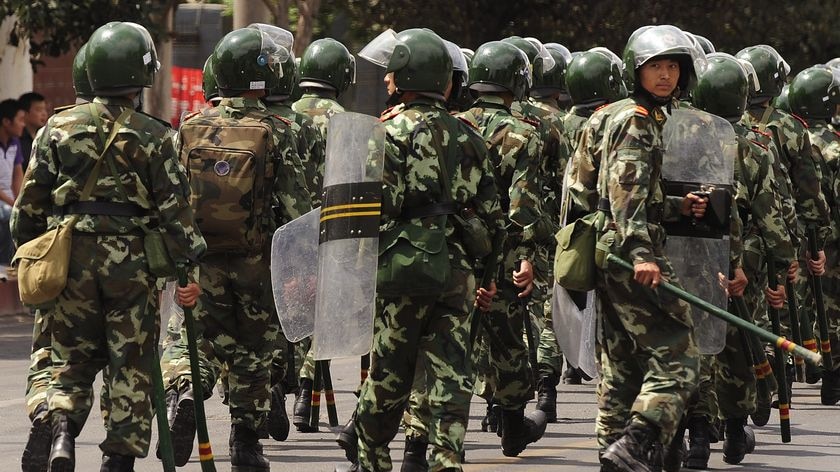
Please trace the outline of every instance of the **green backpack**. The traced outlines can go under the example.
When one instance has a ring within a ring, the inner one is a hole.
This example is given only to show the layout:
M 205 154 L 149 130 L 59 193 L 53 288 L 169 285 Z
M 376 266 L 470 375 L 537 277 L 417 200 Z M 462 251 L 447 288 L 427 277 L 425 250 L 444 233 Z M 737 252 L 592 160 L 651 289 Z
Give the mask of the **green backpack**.
M 220 106 L 205 111 L 188 119 L 180 129 L 181 152 L 180 157 L 189 177 L 191 193 L 190 202 L 195 214 L 196 222 L 207 243 L 209 253 L 222 252 L 257 253 L 263 251 L 271 236 L 273 218 L 271 210 L 274 167 L 271 157 L 274 150 L 272 114 L 251 111 L 245 116 L 233 117 L 230 108 Z

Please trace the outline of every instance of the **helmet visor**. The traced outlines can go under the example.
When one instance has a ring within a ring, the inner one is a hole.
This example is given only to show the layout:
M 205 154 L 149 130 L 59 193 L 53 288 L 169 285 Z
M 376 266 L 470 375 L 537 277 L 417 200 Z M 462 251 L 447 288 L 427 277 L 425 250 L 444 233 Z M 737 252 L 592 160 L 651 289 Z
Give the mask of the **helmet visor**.
M 459 47 L 455 44 L 447 40 L 443 40 L 444 43 L 451 58 L 453 66 L 453 70 L 463 72 L 468 72 L 468 68 L 466 58 L 464 54 Z
M 771 46 L 767 45 L 759 45 L 755 47 L 764 49 L 768 51 L 775 57 L 778 59 L 778 67 L 784 74 L 786 77 L 792 71 L 790 66 L 777 51 L 776 49 Z M 779 78 L 777 75 L 775 78 Z
M 618 66 L 619 70 L 623 70 L 623 63 L 620 57 L 606 47 L 595 47 L 588 50 L 591 52 L 599 53 L 603 55 L 608 58 L 610 62 Z
M 282 28 L 272 25 L 261 23 L 253 23 L 247 26 L 250 28 L 257 29 L 266 35 L 277 45 L 282 47 L 291 54 L 292 54 L 294 43 L 294 38 L 291 32 Z
M 633 40 L 634 52 L 634 68 L 638 68 L 649 60 L 658 56 L 671 55 L 688 55 L 697 75 L 705 68 L 705 56 L 699 46 L 680 29 L 670 25 L 659 25 L 642 30 L 636 30 L 637 37 Z
M 753 65 L 748 61 L 736 58 L 726 53 L 717 52 L 707 55 L 708 59 L 719 57 L 736 60 L 746 75 L 749 85 L 751 89 L 750 92 L 753 93 L 760 91 L 760 81 Z
M 572 55 L 568 48 L 558 43 L 545 43 L 545 48 L 559 53 L 565 60 L 568 65 L 572 59 Z
M 543 68 L 543 72 L 549 72 L 556 66 L 556 62 L 553 57 L 549 53 L 545 46 L 537 39 L 532 37 L 523 38 L 528 41 L 536 47 L 539 51 L 537 57 L 542 59 Z
M 282 64 L 287 61 L 292 57 L 290 52 L 283 46 L 277 43 L 272 36 L 261 30 L 261 43 L 260 54 L 257 59 L 257 63 L 261 66 L 267 66 L 276 74 L 278 78 L 282 78 L 284 75 Z
M 400 42 L 397 38 L 396 34 L 392 29 L 388 29 L 369 42 L 358 54 L 361 57 L 372 63 L 384 68 L 387 68 L 395 48 Z
M 527 88 L 530 89 L 533 85 L 533 81 L 532 66 L 526 53 L 522 49 L 517 48 L 518 53 L 520 54 L 524 62 L 523 67 L 516 74 L 524 76 L 526 80 Z

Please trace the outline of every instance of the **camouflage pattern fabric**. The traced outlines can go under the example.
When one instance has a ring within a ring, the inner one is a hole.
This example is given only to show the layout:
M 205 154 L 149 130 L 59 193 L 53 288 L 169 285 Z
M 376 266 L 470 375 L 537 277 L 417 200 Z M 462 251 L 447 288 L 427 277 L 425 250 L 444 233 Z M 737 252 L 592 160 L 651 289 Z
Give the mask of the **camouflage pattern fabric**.
M 710 355 L 701 355 L 699 361 L 699 371 L 697 388 L 689 399 L 685 411 L 685 417 L 702 417 L 711 423 L 718 415 L 718 400 L 716 390 L 716 378 L 715 374 L 717 370 L 716 356 Z
M 99 447 L 106 453 L 144 457 L 148 451 L 151 432 L 152 396 L 151 362 L 155 362 L 155 346 L 158 331 L 156 280 L 148 271 L 138 220 L 148 224 L 153 215 L 162 229 L 169 254 L 176 262 L 191 268 L 207 246 L 194 224 L 185 172 L 178 162 L 168 127 L 141 113 L 131 113 L 109 151 L 128 195 L 129 202 L 125 202 L 111 175 L 106 171 L 101 172 L 91 197 L 99 201 L 132 203 L 148 212 L 149 216 L 137 218 L 82 214 L 75 225 L 67 287 L 54 302 L 39 308 L 48 326 L 41 331 L 51 333 L 52 376 L 47 394 L 50 415 L 58 411 L 67 415 L 77 428 L 81 428 L 91 409 L 93 380 L 101 369 L 104 375 L 106 438 Z M 39 135 L 21 194 L 12 214 L 12 235 L 19 246 L 68 218 L 51 211 L 76 202 L 102 147 L 89 107 L 76 107 L 54 115 Z M 123 109 L 133 110 L 133 101 L 121 98 L 95 98 L 106 135 Z
M 475 286 L 475 262 L 468 257 L 450 219 L 445 230 L 452 269 L 449 287 L 436 299 L 404 297 L 378 299 L 369 375 L 362 387 L 356 411 L 356 429 L 359 439 L 359 462 L 364 469 L 375 471 L 388 471 L 392 468 L 388 445 L 397 432 L 413 386 L 417 363 L 426 369 L 426 401 L 411 413 L 419 417 L 429 415 L 421 421 L 428 427 L 428 441 L 432 448 L 430 470 L 439 470 L 449 467 L 459 470 L 472 389 L 469 331 Z M 383 229 L 393 224 L 405 209 L 423 207 L 440 200 L 443 189 L 440 182 L 439 157 L 451 139 L 458 139 L 458 160 L 450 174 L 453 201 L 471 206 L 493 234 L 504 229 L 492 168 L 482 138 L 467 125 L 447 114 L 441 103 L 422 98 L 385 112 L 382 119 L 386 128 L 386 150 L 383 183 Z M 437 225 L 438 217 L 411 220 L 422 225 Z
M 477 125 L 489 146 L 490 159 L 495 169 L 497 185 L 500 190 L 509 189 L 510 203 L 507 207 L 509 225 L 506 243 L 502 251 L 504 258 L 496 281 L 499 292 L 488 313 L 489 325 L 504 346 L 507 356 L 490 345 L 478 350 L 489 355 L 489 362 L 478 360 L 477 367 L 490 367 L 489 371 L 478 371 L 486 384 L 484 393 L 507 410 L 521 409 L 533 396 L 533 386 L 536 380 L 531 378 L 528 357 L 528 349 L 524 341 L 524 322 L 530 321 L 517 296 L 519 290 L 512 283 L 512 273 L 518 260 L 536 261 L 538 241 L 543 241 L 554 224 L 543 211 L 540 201 L 539 160 L 542 144 L 538 130 L 531 124 L 515 117 L 499 97 L 484 95 L 475 102 L 473 108 L 460 115 Z M 503 209 L 507 203 L 506 195 L 502 194 Z M 528 231 L 530 227 L 543 228 L 539 231 Z
M 296 140 L 298 155 L 302 165 L 306 183 L 310 191 L 310 198 L 314 208 L 320 205 L 326 146 L 325 137 L 319 130 L 312 119 L 305 114 L 294 111 L 289 105 L 281 103 L 266 104 L 269 111 L 289 121 L 292 133 Z
M 596 391 L 599 409 L 596 424 L 599 448 L 603 449 L 619 438 L 629 421 L 643 421 L 658 427 L 662 444 L 669 444 L 683 415 L 685 404 L 698 384 L 699 352 L 692 333 L 692 321 L 687 304 L 664 292 L 642 288 L 633 281 L 633 275 L 617 268 L 609 267 L 598 272 L 596 287 L 598 301 L 601 378 Z M 612 225 L 603 238 L 610 246 L 610 251 L 633 263 L 654 262 L 658 264 L 664 278 L 672 283 L 680 283 L 663 253 L 664 230 L 654 215 L 658 212 L 665 219 L 678 217 L 679 199 L 665 197 L 660 175 L 662 158 L 661 128 L 666 116 L 658 108 L 629 98 L 604 107 L 609 114 L 603 122 L 595 113 L 588 123 L 575 156 L 580 162 L 572 177 L 579 201 L 591 209 L 599 193 L 609 199 Z M 599 175 L 600 163 L 606 167 Z

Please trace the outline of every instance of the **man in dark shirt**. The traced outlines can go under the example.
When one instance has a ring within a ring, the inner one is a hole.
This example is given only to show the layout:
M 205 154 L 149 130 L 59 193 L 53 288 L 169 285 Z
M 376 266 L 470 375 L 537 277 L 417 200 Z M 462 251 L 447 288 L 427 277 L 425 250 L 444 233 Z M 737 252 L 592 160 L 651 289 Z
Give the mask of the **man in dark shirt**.
M 20 139 L 23 158 L 22 167 L 24 172 L 28 166 L 33 141 L 38 130 L 46 124 L 48 114 L 46 100 L 44 96 L 36 92 L 27 92 L 20 96 L 18 100 L 24 112 L 25 127 Z

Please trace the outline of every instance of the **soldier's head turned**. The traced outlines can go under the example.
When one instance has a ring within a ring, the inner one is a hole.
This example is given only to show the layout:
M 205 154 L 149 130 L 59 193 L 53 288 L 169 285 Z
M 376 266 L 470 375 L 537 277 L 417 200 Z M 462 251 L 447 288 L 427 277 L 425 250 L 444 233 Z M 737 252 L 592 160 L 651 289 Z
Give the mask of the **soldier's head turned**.
M 360 51 L 359 56 L 377 65 L 385 67 L 386 81 L 390 93 L 389 104 L 399 103 L 409 97 L 421 96 L 443 102 L 451 86 L 453 64 L 451 57 L 443 40 L 431 30 L 423 28 L 414 28 L 397 33 L 389 29 L 370 42 Z
M 631 92 L 635 95 L 648 97 L 656 103 L 665 103 L 674 98 L 679 98 L 681 91 L 689 90 L 695 84 L 698 70 L 702 68 L 705 60 L 701 49 L 696 42 L 680 29 L 670 25 L 657 25 L 640 28 L 632 34 L 625 48 L 623 56 L 626 81 Z

